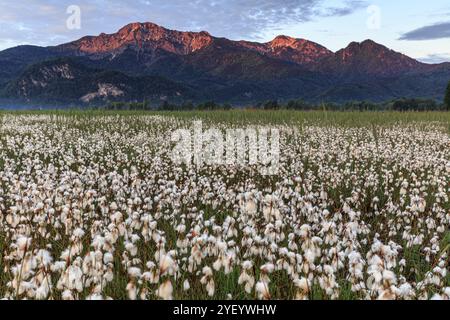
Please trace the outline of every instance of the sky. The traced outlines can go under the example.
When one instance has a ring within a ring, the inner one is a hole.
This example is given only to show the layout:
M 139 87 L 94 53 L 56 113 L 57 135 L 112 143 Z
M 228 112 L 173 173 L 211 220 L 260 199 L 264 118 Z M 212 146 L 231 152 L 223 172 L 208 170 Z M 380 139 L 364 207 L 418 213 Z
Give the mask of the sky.
M 19 45 L 28 44 L 44 46 L 69 42 L 86 35 L 97 35 L 101 33 L 114 33 L 126 24 L 133 22 L 152 22 L 168 28 L 183 31 L 207 31 L 215 36 L 224 37 L 234 40 L 248 40 L 266 42 L 281 34 L 311 40 L 335 51 L 347 46 L 350 42 L 371 39 L 395 50 L 425 62 L 436 63 L 450 60 L 450 2 L 446 0 L 425 1 L 421 0 L 293 0 L 49 0 L 45 1 L 33 0 L 0 0 L 0 50 Z

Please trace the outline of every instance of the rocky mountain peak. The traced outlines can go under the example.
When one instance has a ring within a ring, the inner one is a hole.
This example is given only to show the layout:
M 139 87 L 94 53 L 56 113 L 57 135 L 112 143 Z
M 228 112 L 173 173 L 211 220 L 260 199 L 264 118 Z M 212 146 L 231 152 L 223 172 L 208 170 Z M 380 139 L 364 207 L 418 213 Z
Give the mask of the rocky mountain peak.
M 132 47 L 142 50 L 153 51 L 157 49 L 162 49 L 177 54 L 189 54 L 201 49 L 211 44 L 214 38 L 206 32 L 185 32 L 170 30 L 149 22 L 145 23 L 131 23 L 120 29 L 117 33 L 111 34 L 107 34 L 103 33 L 98 36 L 89 36 L 68 44 L 62 45 L 62 47 L 73 49 L 78 51 L 83 54 L 97 54 L 114 53 L 118 51 L 122 51 L 127 48 Z
M 302 40 L 287 36 L 283 35 L 279 35 L 270 42 L 268 43 L 272 48 L 281 47 L 286 47 L 297 48 L 299 42 L 302 42 Z

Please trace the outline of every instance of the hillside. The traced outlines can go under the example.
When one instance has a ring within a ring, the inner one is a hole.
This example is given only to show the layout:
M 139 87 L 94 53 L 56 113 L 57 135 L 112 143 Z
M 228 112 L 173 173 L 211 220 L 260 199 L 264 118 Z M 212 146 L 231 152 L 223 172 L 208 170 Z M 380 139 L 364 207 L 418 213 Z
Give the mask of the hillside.
M 92 105 L 101 104 L 107 101 L 119 101 L 123 100 L 130 101 L 141 101 L 145 99 L 152 101 L 194 99 L 194 92 L 191 88 L 157 76 L 132 77 L 116 71 L 109 71 L 101 69 L 92 69 L 85 66 L 82 62 L 72 58 L 59 58 L 31 65 L 15 80 L 10 82 L 4 90 L 3 96 L 8 99 L 17 98 L 22 102 L 30 102 L 54 104 L 87 104 Z
M 310 101 L 323 101 L 342 102 L 352 100 L 366 100 L 378 102 L 402 97 L 413 98 L 418 97 L 442 100 L 446 85 L 450 79 L 450 64 L 431 65 L 422 63 L 370 40 L 359 43 L 353 42 L 345 48 L 334 53 L 323 46 L 308 40 L 279 36 L 267 43 L 236 41 L 215 37 L 206 32 L 185 32 L 170 30 L 152 23 L 132 23 L 120 29 L 117 33 L 83 37 L 76 41 L 52 47 L 21 46 L 0 52 L 0 86 L 2 97 L 19 101 L 59 103 L 71 104 L 149 98 L 153 100 L 196 101 L 213 100 L 238 104 L 244 104 L 269 99 L 283 100 L 300 98 Z M 69 61 L 71 79 L 61 66 L 62 61 Z M 81 99 L 87 95 L 92 98 Z

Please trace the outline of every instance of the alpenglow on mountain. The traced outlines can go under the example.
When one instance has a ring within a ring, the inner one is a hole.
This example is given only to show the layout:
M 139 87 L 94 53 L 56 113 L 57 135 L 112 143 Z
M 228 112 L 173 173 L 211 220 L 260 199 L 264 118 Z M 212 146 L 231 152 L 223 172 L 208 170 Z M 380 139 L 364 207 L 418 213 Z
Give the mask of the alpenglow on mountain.
M 22 103 L 48 105 L 97 105 L 112 101 L 150 101 L 197 102 L 211 100 L 242 105 L 271 99 L 275 100 L 303 99 L 307 101 L 343 102 L 353 100 L 365 100 L 378 102 L 399 98 L 429 98 L 442 100 L 445 88 L 450 79 L 450 63 L 432 65 L 423 63 L 369 40 L 360 43 L 354 42 L 338 52 L 332 52 L 323 46 L 308 40 L 279 36 L 267 43 L 236 41 L 215 37 L 206 32 L 184 32 L 169 30 L 152 23 L 132 23 L 120 29 L 117 33 L 83 37 L 76 41 L 52 47 L 22 46 L 0 51 L 0 99 L 9 103 Z

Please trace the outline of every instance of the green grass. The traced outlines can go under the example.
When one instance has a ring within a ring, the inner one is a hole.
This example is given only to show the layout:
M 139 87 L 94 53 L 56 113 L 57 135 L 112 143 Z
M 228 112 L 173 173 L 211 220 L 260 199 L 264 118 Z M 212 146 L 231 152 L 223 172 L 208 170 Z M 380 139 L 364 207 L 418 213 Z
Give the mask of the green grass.
M 215 111 L 175 111 L 171 112 L 157 111 L 115 111 L 93 110 L 53 110 L 31 111 L 0 111 L 0 115 L 10 114 L 17 115 L 31 115 L 72 116 L 79 118 L 101 116 L 127 116 L 160 115 L 169 116 L 184 119 L 200 119 L 206 121 L 232 123 L 269 123 L 273 124 L 294 123 L 306 123 L 353 126 L 382 125 L 415 122 L 433 122 L 445 124 L 450 130 L 450 112 L 396 112 L 392 111 L 384 112 L 355 112 L 323 111 L 302 111 L 280 110 L 271 110 L 267 111 L 246 109 L 247 110 Z

